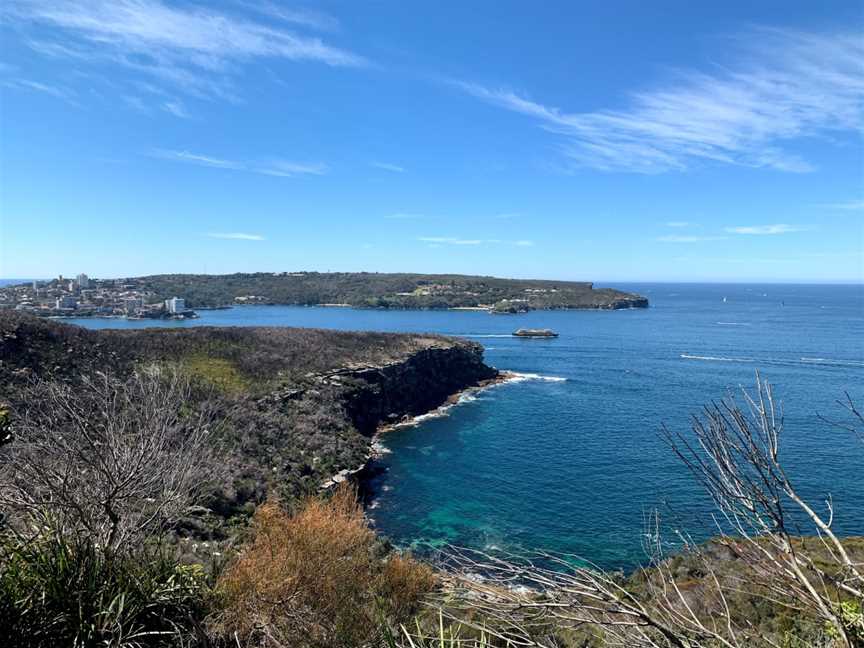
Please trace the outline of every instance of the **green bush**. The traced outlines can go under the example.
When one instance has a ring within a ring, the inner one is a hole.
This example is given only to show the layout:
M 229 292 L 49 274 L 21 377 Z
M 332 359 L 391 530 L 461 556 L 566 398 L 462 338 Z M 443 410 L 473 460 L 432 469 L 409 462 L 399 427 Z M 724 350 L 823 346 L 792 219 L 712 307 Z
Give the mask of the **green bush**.
M 198 620 L 204 616 L 203 608 L 207 593 L 207 579 L 200 565 L 182 565 L 157 550 L 140 549 L 138 555 L 110 556 L 89 543 L 73 543 L 55 536 L 27 542 L 16 541 L 7 537 L 0 544 L 0 634 L 6 645 L 20 648 L 89 647 L 151 647 L 195 645 L 201 635 Z

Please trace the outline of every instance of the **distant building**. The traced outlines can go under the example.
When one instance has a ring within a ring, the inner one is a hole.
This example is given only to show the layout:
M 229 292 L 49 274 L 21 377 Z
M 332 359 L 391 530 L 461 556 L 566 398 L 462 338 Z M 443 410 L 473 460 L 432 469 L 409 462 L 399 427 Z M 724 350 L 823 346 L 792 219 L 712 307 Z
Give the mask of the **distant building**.
M 174 297 L 165 301 L 165 307 L 168 312 L 172 314 L 182 313 L 186 310 L 185 299 L 177 297 Z
M 35 291 L 37 291 L 39 287 L 39 282 L 35 280 L 32 283 L 32 289 Z
M 58 309 L 75 309 L 77 306 L 77 301 L 74 297 L 70 296 L 65 296 L 61 297 L 58 297 L 55 302 L 55 307 Z
M 143 298 L 127 298 L 123 301 L 124 309 L 127 314 L 133 314 L 138 310 L 143 308 L 144 304 Z
M 77 275 L 77 282 L 79 289 L 87 289 L 90 285 L 90 281 L 87 275 L 82 273 L 82 274 Z

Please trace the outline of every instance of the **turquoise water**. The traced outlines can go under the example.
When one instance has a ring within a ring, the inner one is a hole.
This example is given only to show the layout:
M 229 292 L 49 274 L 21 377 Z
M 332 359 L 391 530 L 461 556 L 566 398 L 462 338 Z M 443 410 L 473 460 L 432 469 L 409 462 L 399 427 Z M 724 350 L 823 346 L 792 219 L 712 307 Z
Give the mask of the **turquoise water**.
M 703 537 L 711 534 L 710 504 L 657 436 L 662 423 L 686 431 L 689 417 L 703 403 L 741 385 L 752 385 L 756 368 L 773 383 L 785 406 L 786 426 L 783 456 L 798 488 L 818 505 L 830 492 L 835 507 L 836 529 L 845 534 L 864 534 L 864 446 L 849 433 L 826 427 L 815 414 L 841 414 L 833 401 L 847 391 L 864 402 L 864 287 L 846 286 L 618 284 L 650 297 L 651 309 L 608 312 L 537 312 L 514 316 L 494 316 L 478 312 L 385 312 L 328 308 L 246 307 L 223 311 L 201 311 L 201 320 L 166 325 L 284 325 L 366 330 L 439 332 L 467 336 L 484 344 L 489 364 L 534 376 L 484 391 L 437 418 L 388 434 L 370 512 L 377 528 L 398 544 L 422 549 L 444 543 L 515 550 L 536 549 L 575 553 L 606 566 L 627 567 L 645 558 L 641 548 L 646 513 L 658 507 L 669 526 Z M 508 336 L 517 327 L 555 328 L 562 336 L 553 340 L 519 339 Z M 85 326 L 138 328 L 155 322 L 112 320 L 77 320 Z

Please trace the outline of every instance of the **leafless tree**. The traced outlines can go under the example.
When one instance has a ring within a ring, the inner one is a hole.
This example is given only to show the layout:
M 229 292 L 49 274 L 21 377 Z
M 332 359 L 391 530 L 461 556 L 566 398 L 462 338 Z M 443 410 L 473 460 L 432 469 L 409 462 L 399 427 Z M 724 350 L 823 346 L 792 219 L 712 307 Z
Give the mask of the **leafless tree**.
M 848 421 L 831 419 L 819 414 L 820 419 L 829 424 L 857 435 L 861 441 L 864 441 L 864 413 L 859 410 L 854 400 L 848 392 L 844 394 L 844 398 L 836 401 L 837 405 L 845 411 Z
M 0 502 L 11 524 L 19 530 L 48 529 L 81 536 L 112 552 L 142 540 L 146 535 L 174 521 L 186 511 L 203 485 L 211 441 L 210 418 L 202 408 L 192 406 L 189 382 L 178 372 L 153 366 L 124 379 L 101 373 L 74 384 L 41 380 L 28 388 L 11 421 L 12 442 L 0 448 Z
M 714 500 L 726 529 L 725 539 L 738 545 L 755 581 L 780 601 L 792 599 L 791 605 L 813 613 L 835 629 L 840 645 L 852 646 L 855 639 L 843 618 L 841 604 L 846 596 L 864 603 L 864 569 L 851 559 L 844 546 L 833 530 L 834 512 L 830 496 L 825 503 L 825 512 L 821 513 L 801 496 L 780 461 L 779 453 L 784 424 L 782 408 L 776 404 L 771 386 L 757 375 L 756 394 L 743 393 L 744 409 L 729 399 L 705 408 L 702 417 L 693 419 L 693 440 L 665 430 L 665 437 L 676 454 L 688 467 Z M 794 520 L 795 515 L 802 516 L 807 527 L 814 529 L 817 547 L 811 547 Z M 814 559 L 814 549 L 827 552 L 829 567 Z M 849 411 L 861 419 L 850 398 Z
M 510 646 L 558 646 L 554 630 L 578 630 L 608 646 L 666 648 L 780 646 L 780 639 L 769 636 L 733 606 L 743 593 L 811 620 L 819 635 L 800 645 L 850 647 L 864 646 L 864 581 L 861 563 L 854 561 L 833 529 L 834 511 L 829 497 L 823 515 L 800 495 L 779 459 L 784 419 L 769 384 L 757 376 L 755 393 L 743 392 L 743 408 L 732 397 L 705 407 L 692 421 L 692 436 L 663 430 L 663 437 L 716 503 L 718 538 L 701 545 L 679 535 L 678 549 L 702 575 L 697 588 L 685 587 L 663 547 L 658 518 L 654 515 L 646 546 L 651 561 L 628 580 L 575 557 L 542 554 L 532 558 L 454 549 L 446 554 L 452 574 L 443 597 L 431 603 L 454 622 L 474 628 Z M 864 420 L 849 396 L 842 404 L 854 421 L 842 427 L 858 432 Z M 718 567 L 717 551 L 735 565 L 726 571 Z M 802 528 L 812 529 L 812 536 L 802 535 Z

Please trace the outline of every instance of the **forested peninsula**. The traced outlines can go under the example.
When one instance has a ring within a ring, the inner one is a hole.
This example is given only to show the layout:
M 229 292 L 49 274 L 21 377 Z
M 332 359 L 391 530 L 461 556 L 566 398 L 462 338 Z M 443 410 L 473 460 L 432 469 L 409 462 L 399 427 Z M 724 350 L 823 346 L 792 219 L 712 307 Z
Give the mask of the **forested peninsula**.
M 241 273 L 226 275 L 167 274 L 141 277 L 124 281 L 133 282 L 142 290 L 150 291 L 160 299 L 167 299 L 175 295 L 184 297 L 189 308 L 215 307 L 225 305 L 263 303 L 289 305 L 340 305 L 361 308 L 416 309 L 474 308 L 504 313 L 554 309 L 618 309 L 648 306 L 648 300 L 643 296 L 610 288 L 595 288 L 591 282 L 514 279 L 451 274 L 282 272 L 278 273 Z

